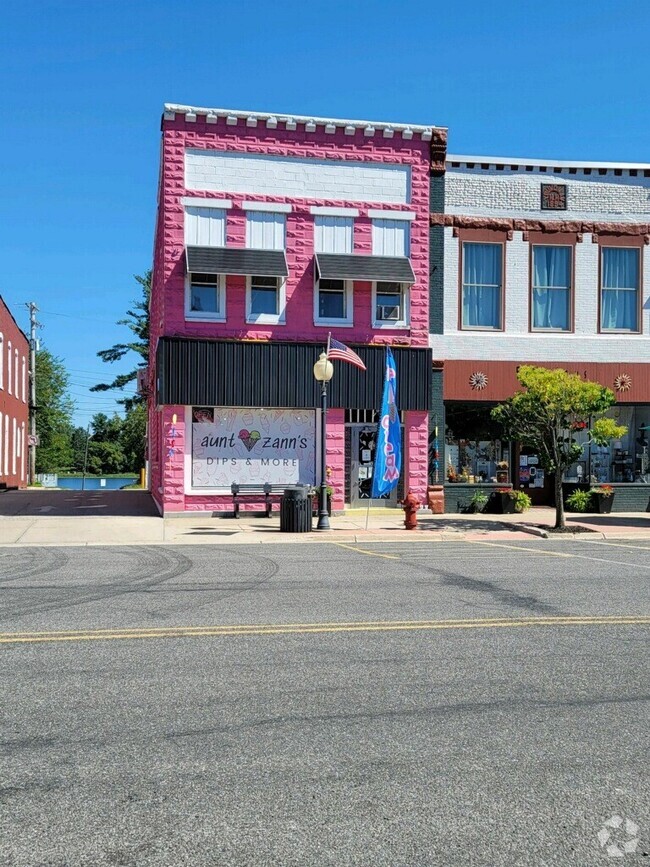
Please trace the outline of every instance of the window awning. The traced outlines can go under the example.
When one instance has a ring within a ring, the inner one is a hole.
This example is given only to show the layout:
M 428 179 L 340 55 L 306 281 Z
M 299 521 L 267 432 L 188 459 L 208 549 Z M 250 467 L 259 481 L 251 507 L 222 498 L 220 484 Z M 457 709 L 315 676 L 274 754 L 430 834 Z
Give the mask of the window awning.
M 326 279 L 338 279 L 372 281 L 392 281 L 411 284 L 415 284 L 415 278 L 410 259 L 406 257 L 392 257 L 368 255 L 340 254 L 325 254 L 319 253 L 315 256 L 319 277 Z
M 288 277 L 288 269 L 285 252 L 279 251 L 235 248 L 187 246 L 186 251 L 187 265 L 188 271 L 214 274 L 247 275 L 278 277 Z

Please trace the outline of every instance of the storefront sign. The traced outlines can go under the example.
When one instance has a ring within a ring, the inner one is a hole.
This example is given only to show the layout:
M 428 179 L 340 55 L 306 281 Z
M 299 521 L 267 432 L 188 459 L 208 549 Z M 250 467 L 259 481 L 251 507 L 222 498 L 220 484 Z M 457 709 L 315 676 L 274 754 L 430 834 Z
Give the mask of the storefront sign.
M 310 410 L 297 410 L 242 408 L 196 408 L 192 409 L 192 488 L 229 489 L 233 482 L 240 484 L 315 484 L 315 412 Z

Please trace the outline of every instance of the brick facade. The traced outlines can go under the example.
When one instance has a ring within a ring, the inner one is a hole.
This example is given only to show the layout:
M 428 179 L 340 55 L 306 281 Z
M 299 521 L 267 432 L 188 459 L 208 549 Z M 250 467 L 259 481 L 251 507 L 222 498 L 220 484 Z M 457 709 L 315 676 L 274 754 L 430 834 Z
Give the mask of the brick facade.
M 28 407 L 29 395 L 29 344 L 26 335 L 21 331 L 1 297 L 0 299 L 0 487 L 24 487 L 27 482 L 28 463 L 27 456 Z
M 429 337 L 429 182 L 431 130 L 356 122 L 264 117 L 249 118 L 236 113 L 168 109 L 163 119 L 160 184 L 151 301 L 151 358 L 155 358 L 158 340 L 162 335 L 220 340 L 293 341 L 314 344 L 314 362 L 330 333 L 347 344 L 428 347 Z M 188 320 L 185 305 L 186 278 L 183 198 L 190 197 L 217 205 L 227 199 L 225 242 L 228 248 L 246 247 L 246 211 L 250 204 L 279 204 L 287 208 L 286 219 L 286 312 L 284 324 L 255 324 L 246 321 L 246 276 L 225 275 L 225 322 Z M 406 327 L 373 327 L 372 283 L 360 280 L 353 285 L 353 322 L 346 326 L 319 325 L 314 323 L 314 207 L 355 209 L 353 251 L 357 255 L 372 254 L 372 214 L 376 210 L 407 212 L 410 229 L 410 258 L 416 279 L 409 291 L 409 320 Z M 187 465 L 189 452 L 183 406 L 155 408 L 155 374 L 151 371 L 150 446 L 151 490 L 162 512 L 231 508 L 230 497 L 195 494 L 188 489 Z M 335 508 L 342 508 L 346 457 L 343 409 L 332 409 L 328 415 L 327 460 L 332 469 Z M 426 418 L 411 412 L 406 425 L 409 431 L 407 482 L 423 497 L 426 484 Z M 168 433 L 175 412 L 178 440 L 171 452 Z M 262 178 L 259 162 L 270 169 Z

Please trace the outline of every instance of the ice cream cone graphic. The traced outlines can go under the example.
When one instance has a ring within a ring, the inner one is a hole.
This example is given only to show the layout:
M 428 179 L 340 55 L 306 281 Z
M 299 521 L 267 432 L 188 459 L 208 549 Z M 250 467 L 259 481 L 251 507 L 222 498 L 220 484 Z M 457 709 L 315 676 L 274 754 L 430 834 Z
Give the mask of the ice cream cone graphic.
M 240 430 L 238 437 L 250 453 L 255 446 L 261 436 L 260 432 L 256 430 L 248 431 L 250 430 L 244 428 Z

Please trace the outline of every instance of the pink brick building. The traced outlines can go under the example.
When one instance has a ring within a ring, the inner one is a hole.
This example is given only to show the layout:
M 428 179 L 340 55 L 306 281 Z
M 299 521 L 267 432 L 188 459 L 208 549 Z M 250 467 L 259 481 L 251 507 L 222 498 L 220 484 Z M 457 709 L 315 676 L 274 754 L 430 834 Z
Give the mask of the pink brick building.
M 358 351 L 367 365 L 367 373 L 337 361 L 330 391 L 326 452 L 334 509 L 367 503 L 386 343 L 394 348 L 399 380 L 398 404 L 402 414 L 404 463 L 401 485 L 387 503 L 395 505 L 400 491 L 410 488 L 423 499 L 426 491 L 431 369 L 429 342 L 429 176 L 444 156 L 446 130 L 422 126 L 266 114 L 166 105 L 162 123 L 162 145 L 152 293 L 149 446 L 151 491 L 162 513 L 232 510 L 231 484 L 319 484 L 318 389 L 312 369 L 330 334 Z

